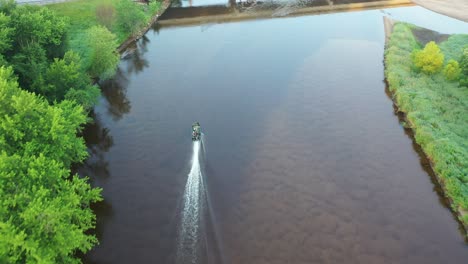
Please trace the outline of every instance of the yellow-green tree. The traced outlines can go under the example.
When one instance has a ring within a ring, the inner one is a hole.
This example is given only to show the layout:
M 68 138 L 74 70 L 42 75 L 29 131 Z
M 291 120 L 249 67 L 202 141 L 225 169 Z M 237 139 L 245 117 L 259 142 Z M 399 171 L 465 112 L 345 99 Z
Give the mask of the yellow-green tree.
M 434 41 L 430 41 L 432 42 L 427 43 L 423 50 L 418 50 L 413 53 L 413 62 L 415 66 L 423 72 L 427 74 L 432 74 L 438 72 L 442 67 L 444 60 L 444 56 L 441 52 L 440 49 Z
M 453 60 L 449 60 L 443 71 L 443 73 L 447 80 L 453 81 L 454 80 L 458 79 L 459 76 L 461 72 L 461 70 L 458 62 L 452 59 Z

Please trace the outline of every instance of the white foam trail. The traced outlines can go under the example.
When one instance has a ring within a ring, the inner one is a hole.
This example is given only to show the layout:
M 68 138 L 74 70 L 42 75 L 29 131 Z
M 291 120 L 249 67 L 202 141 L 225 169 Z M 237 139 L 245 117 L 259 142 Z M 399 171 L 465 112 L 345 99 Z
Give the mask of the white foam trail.
M 193 144 L 192 165 L 188 177 L 183 197 L 183 206 L 181 218 L 180 230 L 178 238 L 177 261 L 179 263 L 198 263 L 198 249 L 202 237 L 200 233 L 200 227 L 204 210 L 204 189 L 199 157 L 201 141 L 195 141 Z

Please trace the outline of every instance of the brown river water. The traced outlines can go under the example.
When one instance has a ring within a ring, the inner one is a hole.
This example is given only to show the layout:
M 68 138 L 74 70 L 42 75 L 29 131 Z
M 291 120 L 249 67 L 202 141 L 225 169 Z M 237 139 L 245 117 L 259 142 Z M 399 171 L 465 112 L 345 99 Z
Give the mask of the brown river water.
M 401 125 L 385 86 L 383 61 L 384 43 L 383 14 L 446 33 L 468 33 L 468 24 L 433 13 L 417 6 L 392 9 L 242 21 L 228 23 L 167 27 L 158 24 L 124 55 L 115 79 L 102 83 L 103 96 L 95 111 L 96 123 L 86 129 L 85 136 L 91 155 L 78 172 L 91 177 L 93 185 L 103 188 L 104 202 L 96 204 L 98 245 L 83 258 L 87 264 L 153 263 L 231 263 L 235 264 L 338 263 L 468 263 L 468 248 L 457 222 L 442 197 L 425 160 L 410 135 Z M 204 133 L 202 144 L 191 142 L 191 124 L 198 120 Z

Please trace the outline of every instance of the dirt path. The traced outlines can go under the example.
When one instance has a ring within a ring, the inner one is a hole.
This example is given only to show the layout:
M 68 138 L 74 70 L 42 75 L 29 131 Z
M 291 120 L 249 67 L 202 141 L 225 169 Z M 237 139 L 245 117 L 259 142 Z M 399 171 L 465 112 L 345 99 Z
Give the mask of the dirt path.
M 438 13 L 458 19 L 463 21 L 468 22 L 468 0 L 411 0 L 416 4 Z

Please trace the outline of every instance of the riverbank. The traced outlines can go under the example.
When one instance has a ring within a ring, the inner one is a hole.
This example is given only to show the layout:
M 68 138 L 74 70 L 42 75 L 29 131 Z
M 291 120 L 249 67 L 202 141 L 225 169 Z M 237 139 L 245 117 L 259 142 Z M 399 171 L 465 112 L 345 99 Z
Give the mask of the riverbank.
M 468 118 L 467 114 L 468 104 L 468 90 L 462 87 L 455 81 L 447 81 L 441 71 L 431 75 L 415 72 L 411 55 L 414 50 L 422 47 L 429 41 L 428 36 L 439 45 L 446 62 L 450 59 L 460 60 L 463 46 L 468 40 L 468 35 L 456 35 L 446 36 L 408 24 L 400 22 L 394 22 L 385 17 L 384 22 L 387 42 L 385 56 L 385 75 L 396 106 L 405 116 L 405 125 L 413 130 L 415 140 L 421 147 L 427 157 L 439 183 L 458 218 L 465 228 L 465 236 L 468 229 L 468 185 L 467 181 L 468 173 L 468 126 Z
M 445 1 L 437 0 L 411 0 L 416 4 L 433 11 L 438 13 L 458 19 L 463 21 L 468 22 L 468 1 L 464 0 L 443 0 Z
M 137 28 L 133 30 L 119 26 L 118 15 L 118 6 L 119 2 L 115 0 L 102 1 L 96 0 L 78 0 L 59 3 L 48 4 L 46 7 L 53 10 L 59 14 L 70 18 L 70 26 L 68 40 L 69 48 L 73 50 L 80 50 L 86 30 L 94 26 L 102 25 L 115 35 L 119 45 L 117 50 L 120 54 L 130 44 L 145 34 L 151 26 L 156 22 L 159 17 L 170 5 L 171 0 L 164 0 L 163 2 L 151 1 L 149 5 L 139 4 L 135 3 L 135 5 L 141 5 L 140 13 L 129 19 L 129 24 L 138 24 Z

